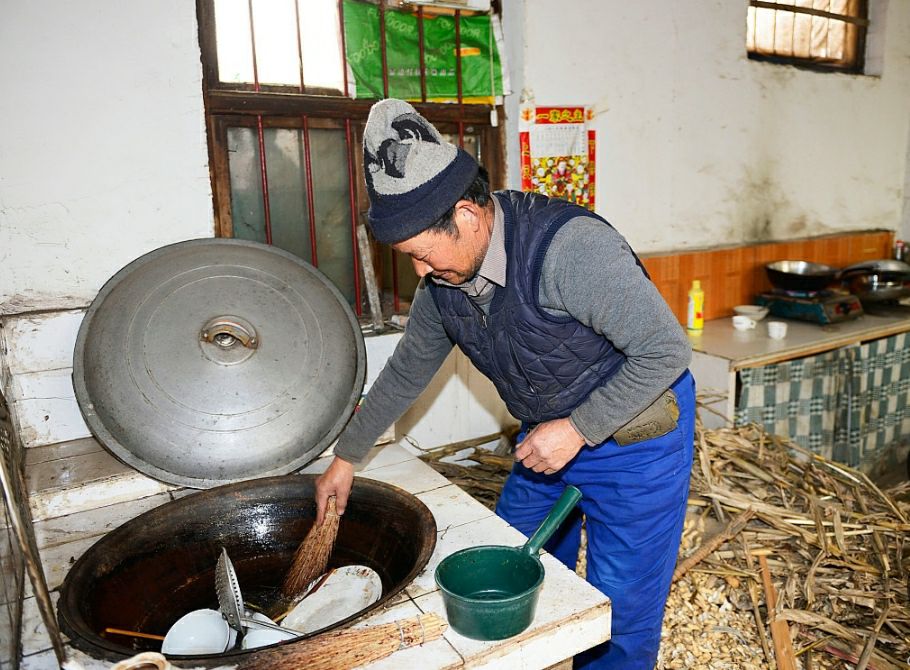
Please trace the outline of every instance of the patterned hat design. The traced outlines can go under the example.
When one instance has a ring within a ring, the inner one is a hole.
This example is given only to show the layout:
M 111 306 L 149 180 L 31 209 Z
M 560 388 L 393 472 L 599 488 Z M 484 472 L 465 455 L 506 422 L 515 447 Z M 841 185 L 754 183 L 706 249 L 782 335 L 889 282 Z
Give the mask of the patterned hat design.
M 386 99 L 375 104 L 371 109 L 364 132 L 363 147 L 366 182 L 371 205 L 368 214 L 368 221 L 375 239 L 386 244 L 393 244 L 414 237 L 441 218 L 462 197 L 478 174 L 478 164 L 470 154 L 445 140 L 439 132 L 408 103 L 397 99 Z

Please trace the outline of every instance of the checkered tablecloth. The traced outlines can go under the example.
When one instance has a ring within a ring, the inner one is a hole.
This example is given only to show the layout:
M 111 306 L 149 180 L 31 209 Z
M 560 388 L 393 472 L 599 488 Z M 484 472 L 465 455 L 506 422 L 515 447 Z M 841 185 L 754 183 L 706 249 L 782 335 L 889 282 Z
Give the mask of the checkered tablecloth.
M 904 333 L 863 344 L 777 364 L 740 371 L 741 390 L 735 419 L 737 425 L 756 422 L 772 433 L 788 437 L 798 444 L 827 458 L 854 466 L 876 464 L 897 454 L 897 447 L 910 441 L 910 335 Z

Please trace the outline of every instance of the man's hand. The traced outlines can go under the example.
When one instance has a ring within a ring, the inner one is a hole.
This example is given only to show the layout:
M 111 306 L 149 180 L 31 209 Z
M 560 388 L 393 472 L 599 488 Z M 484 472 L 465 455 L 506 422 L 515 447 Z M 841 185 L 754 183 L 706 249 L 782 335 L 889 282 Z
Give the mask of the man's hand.
M 336 456 L 328 468 L 316 481 L 316 494 L 317 512 L 316 527 L 322 526 L 325 516 L 328 498 L 332 495 L 336 495 L 336 511 L 340 516 L 344 513 L 353 483 L 354 473 L 354 465 Z
M 574 457 L 587 442 L 574 428 L 567 417 L 538 424 L 519 445 L 515 453 L 515 459 L 522 462 L 524 466 L 536 472 L 547 474 L 553 474 L 562 468 Z

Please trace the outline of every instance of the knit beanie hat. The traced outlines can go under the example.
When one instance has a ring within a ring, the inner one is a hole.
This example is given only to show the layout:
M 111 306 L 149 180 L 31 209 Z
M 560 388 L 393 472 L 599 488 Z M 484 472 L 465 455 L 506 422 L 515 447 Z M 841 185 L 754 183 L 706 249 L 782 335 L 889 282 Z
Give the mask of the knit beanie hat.
M 363 141 L 365 176 L 370 203 L 368 221 L 374 237 L 381 243 L 392 244 L 406 240 L 422 232 L 444 215 L 466 192 L 478 173 L 478 164 L 470 154 L 443 139 L 439 132 L 408 103 L 395 99 L 385 99 L 372 106 L 365 129 Z

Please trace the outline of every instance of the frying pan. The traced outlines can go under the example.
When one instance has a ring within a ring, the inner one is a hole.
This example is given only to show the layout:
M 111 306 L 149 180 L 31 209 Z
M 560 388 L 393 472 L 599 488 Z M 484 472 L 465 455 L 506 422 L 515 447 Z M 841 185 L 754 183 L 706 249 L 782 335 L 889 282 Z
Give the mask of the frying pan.
M 435 580 L 441 590 L 449 623 L 455 631 L 467 637 L 480 640 L 500 640 L 516 635 L 528 627 L 533 619 L 540 588 L 544 580 L 545 570 L 538 556 L 540 550 L 581 498 L 581 493 L 575 486 L 568 486 L 531 538 L 521 547 L 497 546 L 493 545 L 472 547 L 458 551 L 443 559 L 435 571 Z
M 765 268 L 769 280 L 775 288 L 791 291 L 816 291 L 823 290 L 836 279 L 838 273 L 836 268 L 827 265 L 805 261 L 787 260 L 782 260 L 767 264 Z
M 859 297 L 862 302 L 881 302 L 898 300 L 910 294 L 910 265 L 901 261 L 892 259 L 882 259 L 861 262 L 846 267 L 840 273 L 841 280 L 851 293 Z

